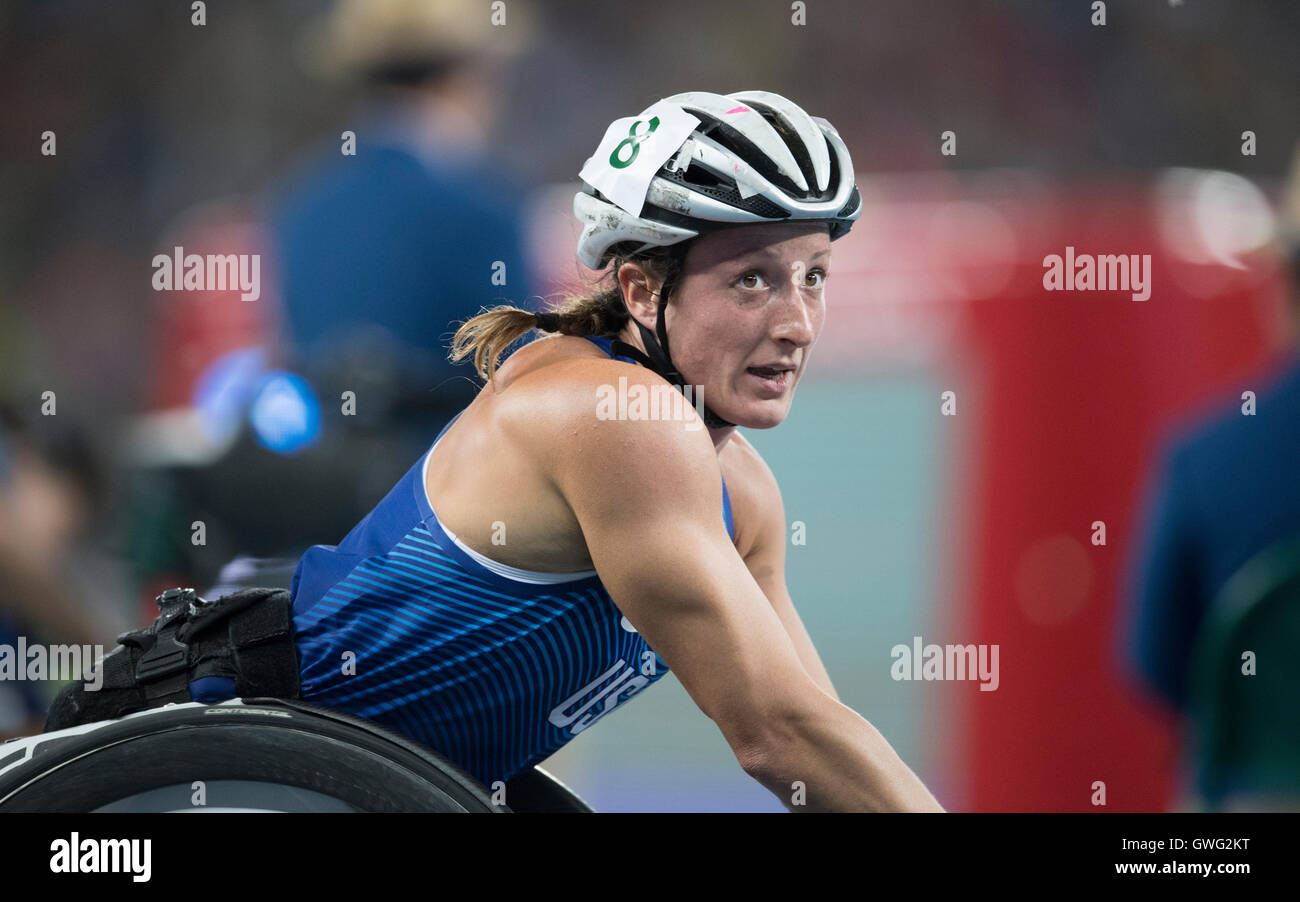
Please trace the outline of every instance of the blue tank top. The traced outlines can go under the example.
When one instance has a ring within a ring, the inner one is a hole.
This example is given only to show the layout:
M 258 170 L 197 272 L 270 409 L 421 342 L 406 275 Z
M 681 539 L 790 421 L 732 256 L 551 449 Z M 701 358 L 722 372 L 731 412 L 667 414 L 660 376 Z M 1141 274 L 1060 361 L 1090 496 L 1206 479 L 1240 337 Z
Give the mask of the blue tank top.
M 575 574 L 539 574 L 502 566 L 469 549 L 439 523 L 427 496 L 424 475 L 431 448 L 338 546 L 314 545 L 301 557 L 292 580 L 293 612 L 303 700 L 369 719 L 433 748 L 487 786 L 546 759 L 577 734 L 661 677 L 669 669 L 617 608 L 594 571 Z M 734 540 L 734 521 L 724 480 L 723 520 Z M 617 360 L 636 361 L 611 354 L 611 339 L 590 339 Z

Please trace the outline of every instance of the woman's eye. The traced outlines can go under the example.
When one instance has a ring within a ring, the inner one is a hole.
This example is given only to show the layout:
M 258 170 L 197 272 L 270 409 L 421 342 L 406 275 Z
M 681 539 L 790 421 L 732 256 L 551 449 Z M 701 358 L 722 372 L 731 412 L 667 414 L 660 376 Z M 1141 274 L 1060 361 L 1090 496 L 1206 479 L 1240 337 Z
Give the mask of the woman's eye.
M 763 287 L 766 283 L 762 275 L 755 272 L 751 272 L 742 276 L 740 280 L 740 284 L 747 288 L 754 289 Z

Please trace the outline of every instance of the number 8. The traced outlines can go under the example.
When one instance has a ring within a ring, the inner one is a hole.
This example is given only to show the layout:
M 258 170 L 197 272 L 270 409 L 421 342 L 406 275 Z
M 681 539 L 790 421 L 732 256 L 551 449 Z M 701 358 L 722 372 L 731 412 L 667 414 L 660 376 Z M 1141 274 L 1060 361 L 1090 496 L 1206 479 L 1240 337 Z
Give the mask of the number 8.
M 644 132 L 637 134 L 636 129 L 644 120 L 634 120 L 629 129 L 629 137 L 620 142 L 611 153 L 609 160 L 610 164 L 613 168 L 620 169 L 630 166 L 635 160 L 639 152 L 640 144 L 656 130 L 661 122 L 657 116 L 649 120 L 648 127 Z M 627 145 L 631 145 L 631 151 L 626 161 L 620 158 L 621 150 Z

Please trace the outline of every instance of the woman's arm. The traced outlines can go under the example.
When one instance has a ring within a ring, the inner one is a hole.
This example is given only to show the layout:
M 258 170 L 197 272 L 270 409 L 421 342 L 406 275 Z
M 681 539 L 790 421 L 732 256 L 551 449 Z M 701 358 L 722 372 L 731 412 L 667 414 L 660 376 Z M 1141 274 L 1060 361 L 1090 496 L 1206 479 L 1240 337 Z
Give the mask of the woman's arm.
M 718 725 L 743 768 L 794 810 L 942 811 L 923 784 L 867 721 L 826 694 L 807 672 L 788 631 L 733 546 L 719 516 L 721 492 L 716 455 L 705 430 L 689 431 L 677 422 L 597 420 L 592 404 L 559 404 L 554 393 L 550 405 L 537 414 L 538 455 L 579 522 L 595 567 L 619 608 L 668 665 L 703 712 Z M 646 389 L 662 381 L 649 373 L 628 378 L 645 380 Z M 794 803 L 795 781 L 803 784 L 805 804 Z

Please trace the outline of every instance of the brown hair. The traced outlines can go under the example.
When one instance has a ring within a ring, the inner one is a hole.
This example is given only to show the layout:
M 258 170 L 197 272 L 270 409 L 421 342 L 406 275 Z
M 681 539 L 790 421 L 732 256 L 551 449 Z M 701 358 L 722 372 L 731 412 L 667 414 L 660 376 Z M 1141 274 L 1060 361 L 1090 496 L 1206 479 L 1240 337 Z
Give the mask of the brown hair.
M 617 336 L 630 319 L 616 273 L 623 264 L 631 262 L 641 265 L 668 290 L 661 299 L 666 303 L 674 285 L 680 279 L 686 250 L 685 243 L 633 253 L 636 243 L 616 244 L 611 266 L 599 281 L 612 280 L 613 284 L 591 294 L 571 296 L 549 311 L 540 314 L 509 305 L 492 308 L 469 319 L 461 325 L 453 337 L 449 356 L 452 361 L 459 361 L 472 354 L 475 368 L 479 375 L 489 382 L 493 380 L 501 355 L 511 344 L 534 328 L 553 333 L 578 336 Z

